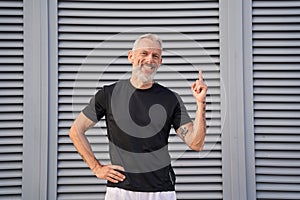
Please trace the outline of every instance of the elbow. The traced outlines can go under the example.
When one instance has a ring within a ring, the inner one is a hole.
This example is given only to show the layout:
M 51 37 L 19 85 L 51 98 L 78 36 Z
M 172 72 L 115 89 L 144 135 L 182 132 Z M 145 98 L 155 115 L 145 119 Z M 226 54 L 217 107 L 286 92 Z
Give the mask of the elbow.
M 194 150 L 192 151 L 200 152 L 203 148 L 202 144 L 201 146 L 190 146 L 190 149 Z
M 69 137 L 73 142 L 74 137 L 75 138 L 77 134 L 76 128 L 75 130 L 74 124 L 73 124 L 70 129 L 69 133 Z
M 203 142 L 195 144 L 193 144 L 189 145 L 189 147 L 191 150 L 199 152 L 203 150 L 204 142 L 203 140 Z

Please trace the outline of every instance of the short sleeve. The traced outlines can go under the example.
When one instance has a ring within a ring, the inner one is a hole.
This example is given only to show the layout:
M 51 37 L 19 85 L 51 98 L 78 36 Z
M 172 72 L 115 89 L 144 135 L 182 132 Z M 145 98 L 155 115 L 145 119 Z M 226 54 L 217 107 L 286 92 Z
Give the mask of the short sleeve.
M 175 93 L 175 95 L 177 98 L 177 103 L 175 108 L 174 115 L 173 126 L 176 131 L 180 126 L 181 126 L 187 123 L 192 122 L 192 121 L 183 102 L 181 98 L 178 94 Z
M 103 105 L 104 99 L 105 101 L 105 96 L 103 88 L 101 88 L 90 100 L 89 104 L 82 110 L 83 114 L 88 118 L 94 122 L 98 122 L 104 115 L 105 114 L 105 110 Z

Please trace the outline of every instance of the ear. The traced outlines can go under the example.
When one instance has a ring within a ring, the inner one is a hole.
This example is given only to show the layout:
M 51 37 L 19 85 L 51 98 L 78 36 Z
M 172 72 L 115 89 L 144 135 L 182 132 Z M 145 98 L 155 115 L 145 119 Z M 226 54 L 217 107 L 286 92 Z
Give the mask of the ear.
M 132 65 L 134 61 L 134 54 L 133 50 L 129 50 L 128 53 L 128 60 Z

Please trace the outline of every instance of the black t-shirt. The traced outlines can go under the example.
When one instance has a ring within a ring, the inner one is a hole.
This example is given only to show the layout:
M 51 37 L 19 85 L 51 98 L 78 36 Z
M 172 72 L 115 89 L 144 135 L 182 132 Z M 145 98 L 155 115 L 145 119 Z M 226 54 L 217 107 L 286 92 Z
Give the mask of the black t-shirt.
M 109 151 L 112 164 L 116 165 L 120 165 L 125 168 L 125 172 L 121 172 L 127 177 L 123 182 L 116 183 L 108 182 L 106 186 L 113 187 L 118 187 L 129 190 L 134 191 L 154 192 L 161 191 L 174 191 L 175 175 L 171 165 L 171 160 L 168 151 L 168 141 L 170 130 L 172 127 L 176 130 L 182 125 L 191 121 L 181 99 L 177 94 L 166 88 L 156 83 L 149 89 L 137 89 L 132 86 L 129 80 L 121 80 L 116 83 L 100 88 L 87 106 L 83 109 L 83 113 L 90 119 L 95 122 L 100 120 L 104 115 L 106 121 L 109 143 Z

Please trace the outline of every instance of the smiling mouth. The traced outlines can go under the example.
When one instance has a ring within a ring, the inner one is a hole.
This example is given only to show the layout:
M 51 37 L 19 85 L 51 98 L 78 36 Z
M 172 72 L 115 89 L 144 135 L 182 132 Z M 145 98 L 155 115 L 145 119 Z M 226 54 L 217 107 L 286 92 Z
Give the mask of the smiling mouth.
M 147 71 L 152 71 L 156 69 L 157 68 L 153 65 L 142 65 L 142 69 L 143 68 Z

